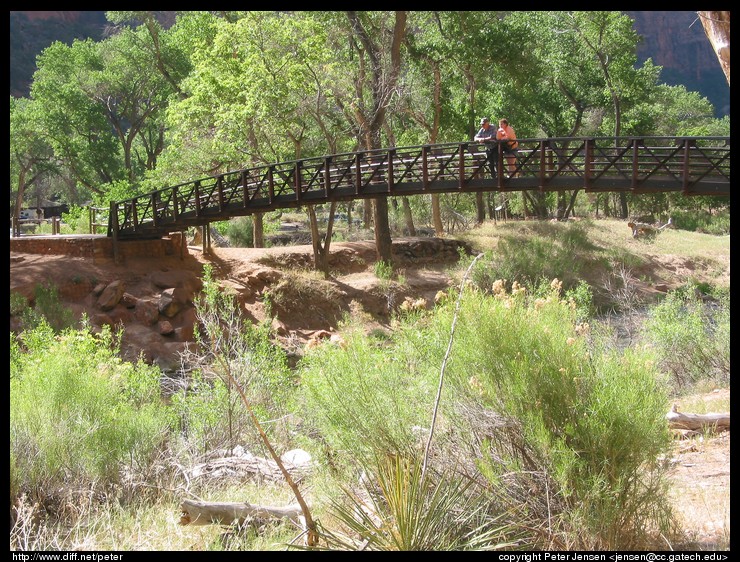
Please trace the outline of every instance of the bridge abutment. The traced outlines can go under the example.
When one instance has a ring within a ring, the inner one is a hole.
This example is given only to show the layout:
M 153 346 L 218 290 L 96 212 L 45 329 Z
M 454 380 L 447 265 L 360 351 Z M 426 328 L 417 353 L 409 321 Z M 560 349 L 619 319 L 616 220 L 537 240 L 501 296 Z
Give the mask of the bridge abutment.
M 95 260 L 114 260 L 114 240 L 104 235 L 50 235 L 48 236 L 25 236 L 10 238 L 10 252 L 51 255 L 63 255 L 88 258 Z M 141 240 L 118 240 L 118 250 L 120 258 L 135 257 L 147 257 L 184 256 L 188 255 L 187 244 L 183 242 L 181 233 L 177 232 L 161 239 Z

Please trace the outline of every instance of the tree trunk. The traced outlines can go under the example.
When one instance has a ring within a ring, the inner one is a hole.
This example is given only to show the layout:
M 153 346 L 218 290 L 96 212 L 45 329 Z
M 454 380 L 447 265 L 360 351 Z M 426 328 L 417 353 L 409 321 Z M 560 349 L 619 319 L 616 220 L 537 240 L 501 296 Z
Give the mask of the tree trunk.
M 353 34 L 359 41 L 369 62 L 369 88 L 372 93 L 372 108 L 366 112 L 356 111 L 358 130 L 364 130 L 365 147 L 370 150 L 381 148 L 381 138 L 380 133 L 385 122 L 386 112 L 400 75 L 402 48 L 406 35 L 407 11 L 394 11 L 395 16 L 393 30 L 390 36 L 390 45 L 383 42 L 388 37 L 366 26 L 360 13 L 353 11 L 345 12 L 351 24 Z M 373 198 L 373 214 L 376 248 L 378 259 L 392 265 L 391 248 L 392 244 L 388 214 L 388 202 L 386 197 Z
M 565 199 L 565 193 L 562 191 L 558 191 L 556 199 L 556 209 L 555 214 L 557 219 L 560 220 L 563 218 L 565 211 L 566 204 Z
M 363 203 L 363 221 L 365 228 L 370 228 L 373 223 L 372 217 L 373 217 L 373 203 L 371 199 L 365 199 Z
M 264 237 L 263 214 L 261 213 L 255 213 L 253 216 L 253 248 L 264 248 Z
M 353 217 L 354 201 L 348 201 L 346 209 L 347 213 L 348 227 L 348 231 L 350 231 L 354 230 Z
M 374 214 L 373 218 L 376 249 L 378 261 L 382 261 L 392 266 L 392 240 L 390 234 L 390 228 L 388 216 L 388 201 L 386 197 L 379 197 L 374 199 Z
M 572 213 L 579 190 L 577 189 L 571 193 L 571 197 L 569 202 L 565 210 L 565 212 L 562 218 L 566 221 Z
M 619 197 L 621 212 L 621 218 L 624 219 L 628 218 L 629 215 L 627 199 L 627 194 L 624 192 L 620 192 Z
M 326 234 L 322 244 L 322 237 L 319 232 L 314 206 L 308 204 L 308 211 L 314 258 L 314 269 L 323 273 L 324 277 L 328 279 L 330 275 L 329 270 L 329 252 L 332 234 L 334 215 L 336 211 L 337 201 L 332 201 L 330 205 L 329 217 L 327 223 L 327 227 Z
M 476 192 L 476 198 L 477 224 L 481 224 L 485 221 L 486 215 L 486 207 L 484 201 L 484 197 L 482 192 Z
M 725 75 L 729 87 L 730 84 L 730 11 L 699 11 L 698 14 L 705 32 L 713 48 Z
M 20 212 L 23 207 L 23 201 L 25 193 L 26 184 L 25 179 L 27 170 L 24 166 L 20 171 L 18 182 L 18 190 L 14 207 L 13 217 L 18 220 L 20 216 Z
M 406 226 L 409 236 L 416 236 L 416 232 L 409 200 L 405 195 L 401 199 L 403 212 L 405 219 Z
M 439 194 L 432 194 L 432 213 L 433 223 L 435 231 L 435 235 L 439 237 L 444 234 L 444 227 L 441 215 L 441 211 L 440 198 Z

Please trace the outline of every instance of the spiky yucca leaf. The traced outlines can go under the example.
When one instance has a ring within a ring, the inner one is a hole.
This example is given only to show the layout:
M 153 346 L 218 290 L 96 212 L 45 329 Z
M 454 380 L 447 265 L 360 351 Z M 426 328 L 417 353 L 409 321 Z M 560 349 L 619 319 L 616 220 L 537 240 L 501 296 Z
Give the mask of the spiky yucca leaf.
M 373 478 L 363 478 L 363 487 L 358 494 L 345 488 L 343 498 L 331 500 L 332 513 L 344 527 L 345 531 L 335 531 L 323 528 L 319 530 L 321 550 L 369 550 L 392 551 L 433 550 L 495 550 L 507 548 L 525 548 L 518 539 L 523 536 L 514 523 L 506 522 L 506 513 L 489 514 L 489 504 L 480 493 L 475 492 L 472 482 L 450 472 L 434 477 L 429 475 L 422 477 L 421 463 L 417 460 L 394 456 L 379 462 Z

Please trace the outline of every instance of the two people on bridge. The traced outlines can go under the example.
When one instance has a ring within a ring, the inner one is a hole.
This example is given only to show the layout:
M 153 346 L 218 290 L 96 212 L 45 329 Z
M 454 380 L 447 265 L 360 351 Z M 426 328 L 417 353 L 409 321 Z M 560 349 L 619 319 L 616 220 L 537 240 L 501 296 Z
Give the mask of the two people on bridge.
M 496 177 L 496 165 L 498 157 L 498 144 L 501 143 L 501 148 L 506 157 L 509 171 L 512 176 L 516 169 L 516 151 L 518 147 L 518 143 L 515 131 L 509 124 L 507 119 L 503 118 L 499 120 L 499 125 L 498 129 L 491 126 L 489 118 L 485 117 L 480 120 L 480 128 L 473 140 L 487 145 L 486 154 L 492 177 Z

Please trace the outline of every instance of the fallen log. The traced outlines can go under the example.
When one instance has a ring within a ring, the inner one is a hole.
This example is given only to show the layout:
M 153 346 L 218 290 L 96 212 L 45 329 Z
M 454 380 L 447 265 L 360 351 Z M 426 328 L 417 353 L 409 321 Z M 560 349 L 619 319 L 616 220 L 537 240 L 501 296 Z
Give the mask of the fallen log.
M 730 428 L 730 413 L 716 413 L 698 414 L 678 412 L 676 403 L 674 404 L 666 416 L 670 429 L 687 430 L 698 430 L 707 429 L 715 431 L 722 430 Z
M 299 505 L 292 505 L 284 507 L 252 505 L 247 502 L 206 502 L 183 499 L 180 505 L 181 512 L 180 525 L 185 525 L 199 526 L 213 524 L 231 525 L 236 523 L 242 525 L 249 520 L 261 520 L 288 519 L 295 522 L 303 527 L 302 517 L 303 513 Z

